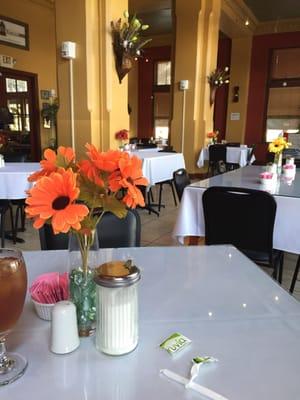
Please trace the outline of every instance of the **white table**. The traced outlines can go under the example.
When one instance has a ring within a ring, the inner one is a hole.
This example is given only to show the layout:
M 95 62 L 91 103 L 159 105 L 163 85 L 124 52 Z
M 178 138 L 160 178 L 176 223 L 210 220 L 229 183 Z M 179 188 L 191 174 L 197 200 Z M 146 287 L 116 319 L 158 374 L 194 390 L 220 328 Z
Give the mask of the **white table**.
M 28 359 L 29 365 L 25 375 L 14 383 L 0 389 L 0 398 L 12 400 L 26 399 L 35 400 L 51 400 L 55 399 L 74 400 L 100 399 L 105 400 L 203 399 L 197 394 L 159 374 L 160 368 L 167 368 L 184 376 L 188 376 L 192 357 L 199 355 L 210 355 L 219 359 L 218 363 L 204 366 L 195 381 L 222 394 L 231 400 L 295 400 L 299 398 L 299 358 L 300 304 L 272 280 L 246 257 L 230 246 L 193 246 L 189 247 L 166 248 L 162 247 L 112 250 L 102 251 L 102 260 L 117 259 L 130 254 L 142 271 L 140 286 L 140 340 L 136 350 L 126 356 L 110 357 L 98 352 L 94 345 L 94 338 L 84 338 L 76 351 L 67 355 L 54 355 L 49 350 L 49 339 L 50 323 L 39 319 L 35 314 L 30 303 L 26 304 L 24 312 L 19 322 L 8 338 L 8 348 L 22 353 Z M 49 252 L 24 252 L 30 282 L 39 274 L 55 270 L 63 271 L 67 261 L 67 252 L 63 251 Z M 171 356 L 159 348 L 159 344 L 173 332 L 180 332 L 191 339 L 192 343 L 177 356 Z
M 247 147 L 232 147 L 228 146 L 227 148 L 226 146 L 226 162 L 228 163 L 232 163 L 240 165 L 240 167 L 243 167 L 247 165 L 247 163 L 248 157 L 252 149 Z M 204 162 L 205 160 L 209 161 L 209 154 L 208 147 L 206 147 L 201 149 L 197 163 L 198 168 L 202 168 L 204 166 Z M 255 160 L 253 159 L 252 163 Z
M 238 187 L 262 190 L 266 190 L 259 182 L 259 173 L 263 171 L 264 167 L 258 166 L 248 166 L 195 183 L 185 188 L 173 234 L 177 238 L 182 242 L 184 236 L 205 236 L 205 229 L 204 216 L 202 206 L 202 195 L 207 188 L 213 186 L 221 186 Z M 285 251 L 298 254 L 300 253 L 300 173 L 299 169 L 296 177 L 292 184 L 288 185 L 286 181 L 281 177 L 270 192 L 273 194 L 277 204 L 277 208 L 273 238 L 273 248 Z
M 26 197 L 26 191 L 30 188 L 32 184 L 28 181 L 28 177 L 34 172 L 40 169 L 40 164 L 35 162 L 16 162 L 14 163 L 6 162 L 4 167 L 0 168 L 0 199 L 7 199 L 11 200 L 22 199 Z
M 156 183 L 168 180 L 173 179 L 173 172 L 181 168 L 185 168 L 185 163 L 184 158 L 182 153 L 175 153 L 159 152 L 156 150 L 151 149 L 147 150 L 130 152 L 143 160 L 142 170 L 144 175 L 149 181 L 149 185 L 153 187 Z

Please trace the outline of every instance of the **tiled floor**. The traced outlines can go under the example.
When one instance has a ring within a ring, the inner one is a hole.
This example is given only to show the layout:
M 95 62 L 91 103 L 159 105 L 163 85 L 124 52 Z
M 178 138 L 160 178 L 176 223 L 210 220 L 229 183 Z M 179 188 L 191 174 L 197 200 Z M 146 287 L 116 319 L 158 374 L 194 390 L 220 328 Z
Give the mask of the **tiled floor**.
M 150 216 L 146 210 L 139 210 L 142 223 L 142 229 L 141 246 L 179 246 L 178 242 L 172 238 L 172 233 L 178 210 L 174 203 L 170 188 L 166 186 L 163 193 L 163 202 L 166 207 L 162 209 L 159 217 L 152 213 Z M 15 246 L 25 250 L 40 250 L 40 246 L 38 232 L 32 228 L 31 224 L 28 220 L 26 223 L 26 231 L 18 233 L 18 236 L 24 239 L 24 243 L 18 244 Z M 292 276 L 297 260 L 297 255 L 286 253 L 284 267 L 283 286 L 287 289 L 289 288 Z M 300 279 L 296 285 L 294 293 L 295 297 L 300 301 Z M 14 247 L 11 242 L 7 241 L 6 244 L 7 247 Z M 155 197 L 157 198 L 157 193 L 155 189 L 153 191 Z M 270 273 L 267 269 L 266 273 Z

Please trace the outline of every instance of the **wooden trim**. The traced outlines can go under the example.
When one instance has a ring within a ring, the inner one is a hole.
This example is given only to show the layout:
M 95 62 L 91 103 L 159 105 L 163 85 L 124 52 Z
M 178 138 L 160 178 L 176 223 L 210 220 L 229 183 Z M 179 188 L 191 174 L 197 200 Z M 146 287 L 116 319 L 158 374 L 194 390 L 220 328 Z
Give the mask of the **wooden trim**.
M 7 74 L 15 78 L 16 79 L 20 78 L 21 79 L 28 78 L 31 82 L 31 90 L 32 94 L 31 113 L 32 117 L 30 122 L 32 127 L 32 133 L 35 133 L 30 135 L 30 140 L 32 152 L 31 153 L 33 161 L 39 161 L 41 158 L 41 145 L 40 122 L 39 102 L 38 79 L 38 75 L 33 73 L 23 71 L 15 70 L 8 68 L 0 67 L 0 73 Z

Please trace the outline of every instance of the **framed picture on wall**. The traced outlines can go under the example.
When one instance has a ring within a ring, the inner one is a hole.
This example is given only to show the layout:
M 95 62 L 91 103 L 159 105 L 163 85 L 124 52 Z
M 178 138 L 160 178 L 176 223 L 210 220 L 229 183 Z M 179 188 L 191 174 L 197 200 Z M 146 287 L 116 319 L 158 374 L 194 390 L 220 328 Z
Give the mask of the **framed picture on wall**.
M 11 46 L 23 49 L 25 50 L 29 50 L 29 31 L 28 24 L 15 20 L 11 18 L 0 15 L 0 44 Z

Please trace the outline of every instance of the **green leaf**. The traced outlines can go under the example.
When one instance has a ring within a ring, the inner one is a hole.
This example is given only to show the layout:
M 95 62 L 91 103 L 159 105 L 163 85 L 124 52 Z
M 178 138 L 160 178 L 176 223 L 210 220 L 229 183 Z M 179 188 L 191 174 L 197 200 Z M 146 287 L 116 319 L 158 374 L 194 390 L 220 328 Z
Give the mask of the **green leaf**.
M 110 196 L 108 196 L 103 199 L 103 209 L 105 212 L 108 211 L 112 212 L 115 215 L 119 218 L 125 218 L 127 214 L 126 205 L 119 200 L 114 197 Z
M 79 200 L 83 201 L 88 207 L 93 208 L 102 208 L 103 206 L 103 202 L 106 195 L 105 188 L 101 187 L 88 179 L 81 176 L 79 179 L 80 185 L 80 191 Z

